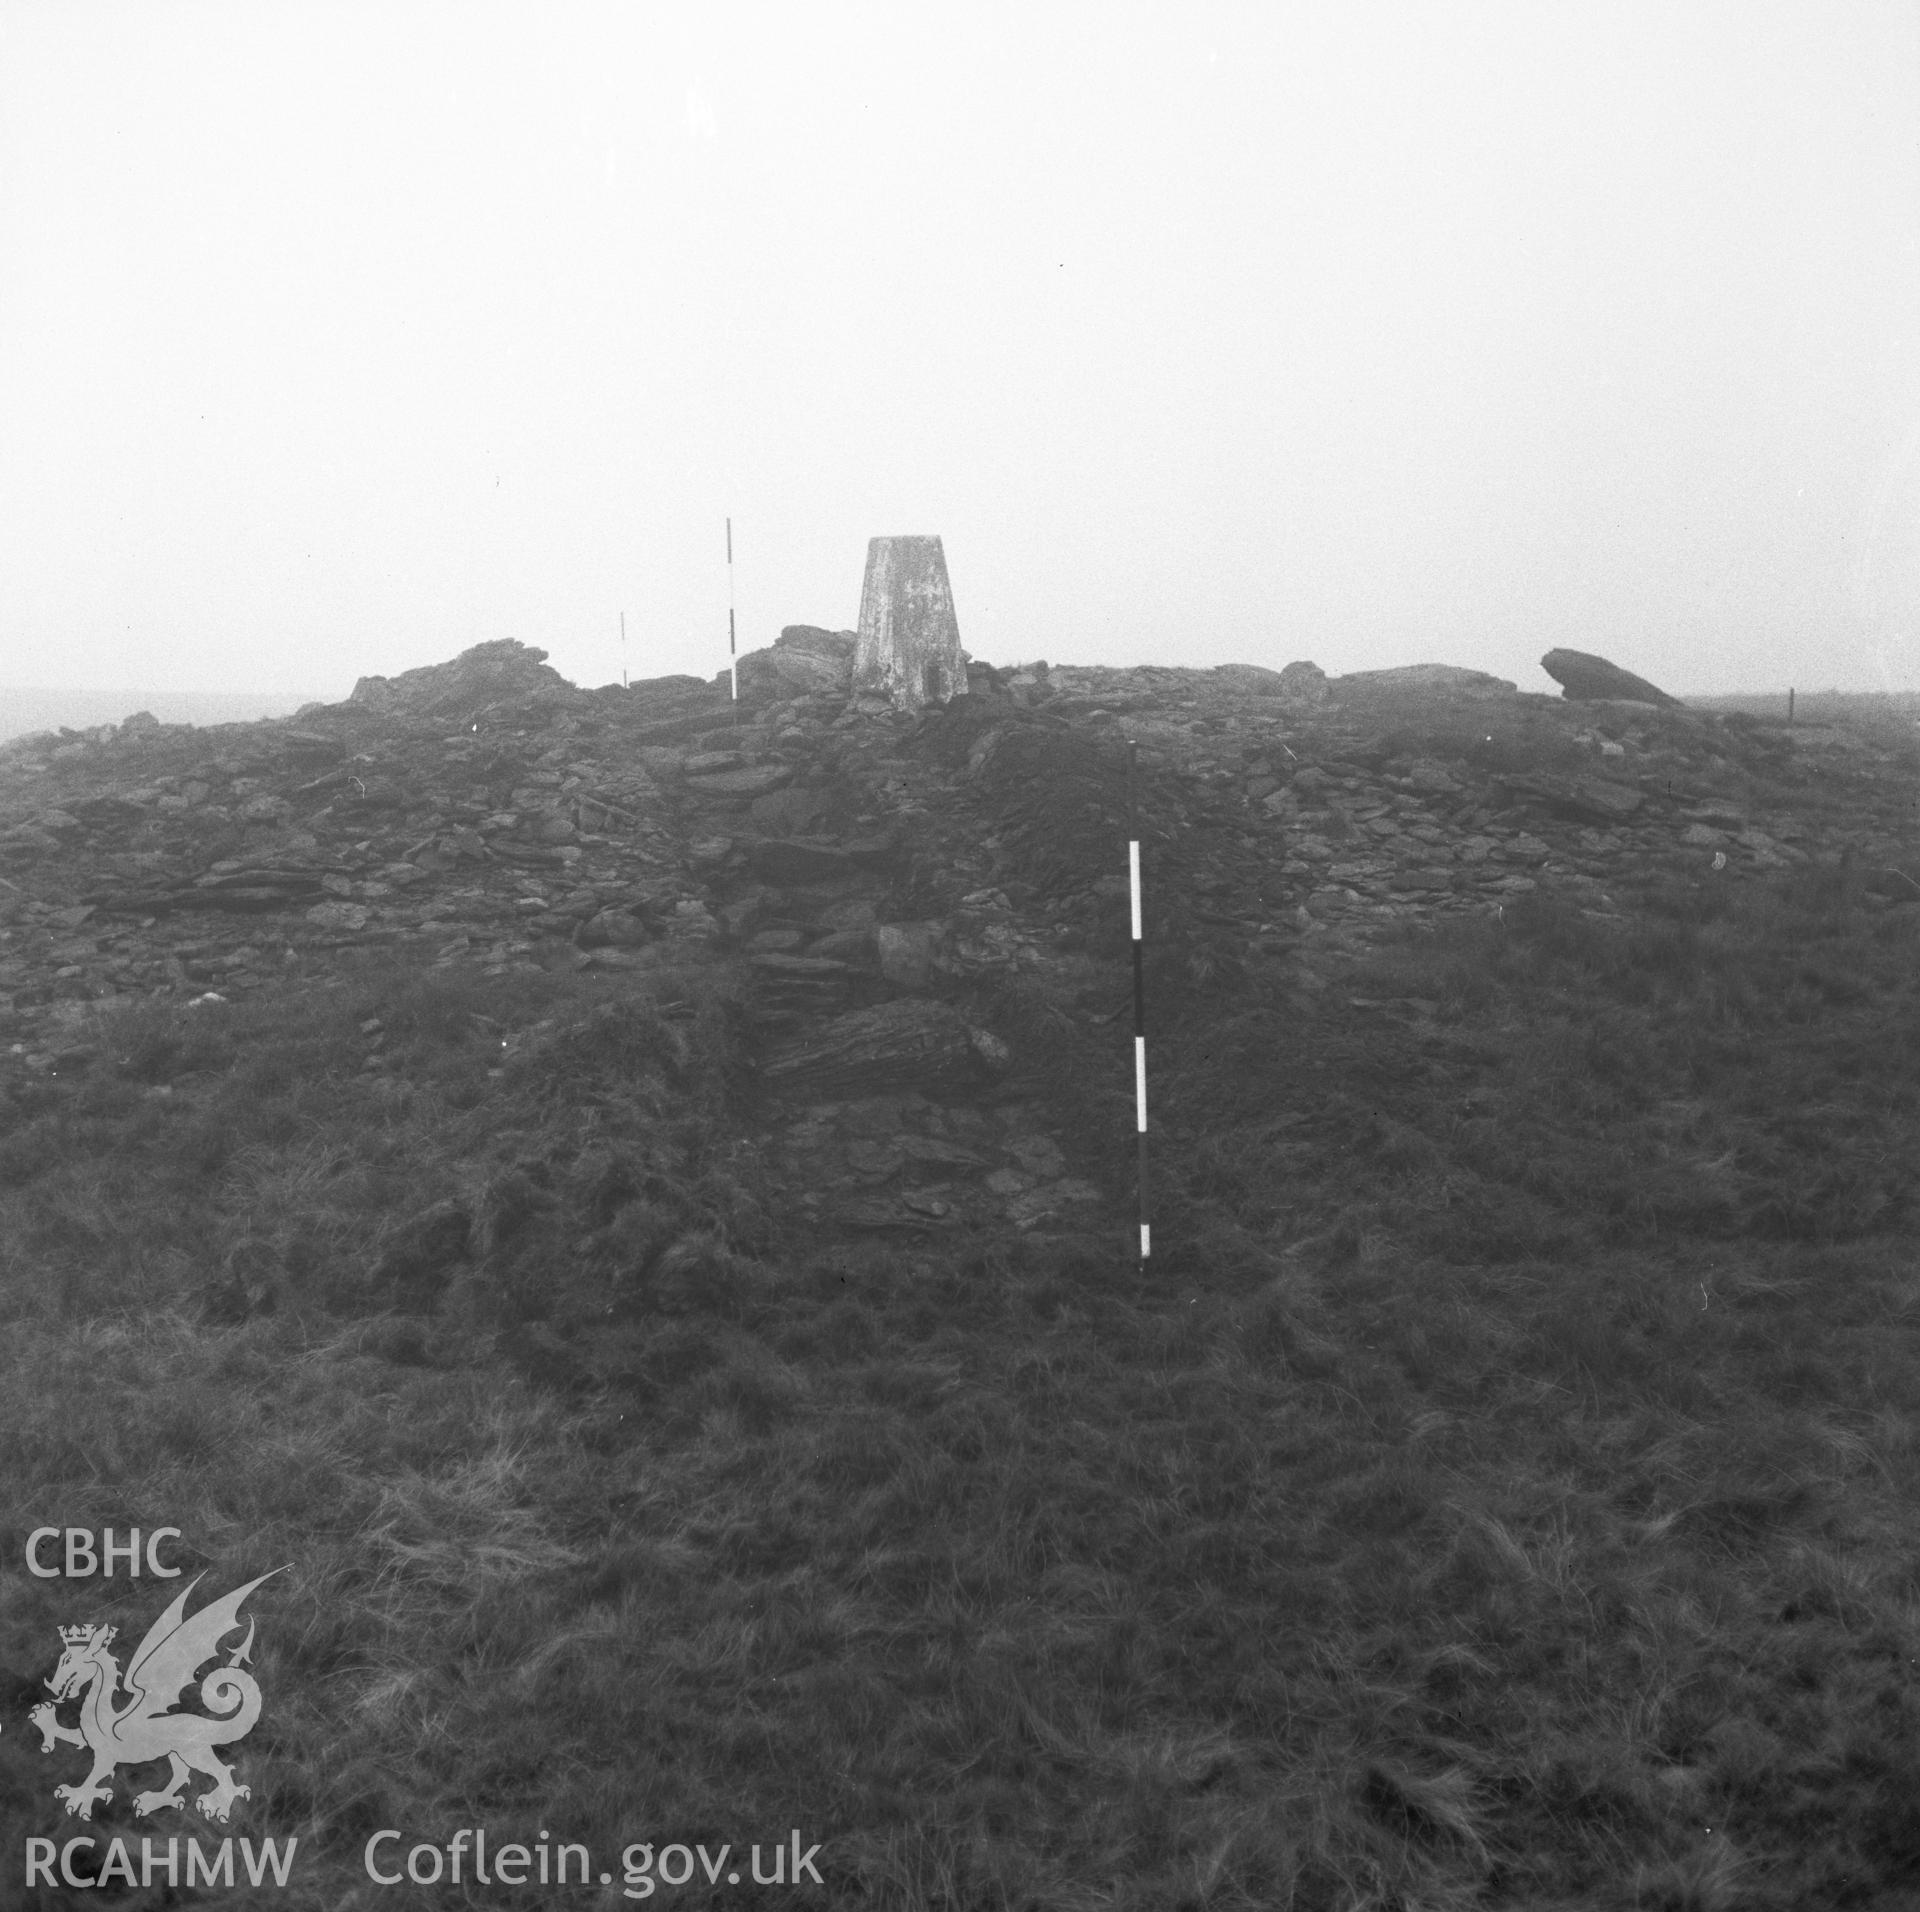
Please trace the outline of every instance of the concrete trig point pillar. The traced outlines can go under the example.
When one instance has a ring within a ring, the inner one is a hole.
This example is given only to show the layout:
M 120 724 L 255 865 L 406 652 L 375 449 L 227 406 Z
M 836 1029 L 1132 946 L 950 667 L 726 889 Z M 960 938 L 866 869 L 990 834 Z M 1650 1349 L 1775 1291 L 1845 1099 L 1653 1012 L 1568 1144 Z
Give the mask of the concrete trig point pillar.
M 901 709 L 917 709 L 928 703 L 944 703 L 967 686 L 941 539 L 937 536 L 874 537 L 870 542 L 858 627 L 853 689 L 886 695 Z

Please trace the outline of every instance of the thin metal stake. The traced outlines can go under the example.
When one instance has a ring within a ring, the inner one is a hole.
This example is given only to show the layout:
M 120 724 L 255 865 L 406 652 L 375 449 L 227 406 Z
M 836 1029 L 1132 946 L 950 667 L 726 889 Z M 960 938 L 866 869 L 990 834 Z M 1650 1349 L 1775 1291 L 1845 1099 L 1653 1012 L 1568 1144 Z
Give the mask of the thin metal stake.
M 627 662 L 625 614 L 623 609 L 620 613 L 621 646 L 622 654 L 622 675 L 623 689 L 629 688 Z
M 733 722 L 738 723 L 738 692 L 733 562 L 731 543 L 731 516 L 726 519 L 726 544 L 729 596 L 729 643 L 731 694 L 733 705 Z
M 1127 785 L 1132 948 L 1136 1106 L 1138 1159 L 1139 1259 L 1144 1264 L 1151 1254 L 1143 958 L 1142 884 L 1136 797 L 1137 743 L 1129 739 Z

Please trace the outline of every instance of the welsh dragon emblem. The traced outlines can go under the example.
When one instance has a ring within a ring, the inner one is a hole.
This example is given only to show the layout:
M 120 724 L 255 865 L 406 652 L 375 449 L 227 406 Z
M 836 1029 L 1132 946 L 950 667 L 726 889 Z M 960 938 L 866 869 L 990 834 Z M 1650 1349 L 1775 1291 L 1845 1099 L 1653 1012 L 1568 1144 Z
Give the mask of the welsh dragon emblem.
M 218 1655 L 220 1642 L 239 1627 L 238 1609 L 269 1573 L 184 1618 L 187 1600 L 201 1575 L 180 1591 L 144 1636 L 123 1676 L 110 1647 L 117 1630 L 104 1624 L 61 1627 L 62 1657 L 47 1684 L 55 1699 L 32 1708 L 28 1718 L 41 1730 L 43 1754 L 63 1743 L 89 1748 L 94 1765 L 83 1783 L 54 1788 L 69 1814 L 91 1819 L 93 1805 L 112 1798 L 111 1777 L 117 1767 L 168 1759 L 172 1772 L 165 1788 L 135 1794 L 134 1811 L 143 1816 L 165 1807 L 185 1808 L 183 1789 L 194 1771 L 215 1781 L 192 1802 L 208 1818 L 225 1824 L 234 1801 L 251 1796 L 213 1749 L 243 1738 L 259 1718 L 262 1694 L 254 1677 L 242 1668 L 254 1639 L 254 1623 L 249 1619 L 246 1638 L 199 1685 L 199 1698 L 215 1715 L 177 1711 L 180 1696 L 201 1666 Z M 79 1730 L 58 1723 L 56 1707 L 77 1697 L 80 1710 Z M 115 1697 L 123 1683 L 126 1698 Z

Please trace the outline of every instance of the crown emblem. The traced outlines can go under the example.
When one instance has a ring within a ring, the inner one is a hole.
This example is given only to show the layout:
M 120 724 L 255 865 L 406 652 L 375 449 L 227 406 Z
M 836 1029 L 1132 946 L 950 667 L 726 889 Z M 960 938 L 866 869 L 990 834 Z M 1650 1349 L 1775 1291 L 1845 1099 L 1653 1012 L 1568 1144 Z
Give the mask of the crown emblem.
M 248 1595 L 284 1568 L 260 1576 L 188 1616 L 186 1604 L 201 1575 L 178 1591 L 133 1652 L 133 1675 L 121 1697 L 122 1667 L 107 1649 L 119 1630 L 103 1623 L 58 1626 L 63 1655 L 44 1685 L 52 1697 L 29 1709 L 28 1719 L 39 1729 L 44 1753 L 64 1744 L 91 1753 L 92 1769 L 84 1781 L 55 1787 L 54 1796 L 75 1817 L 90 1819 L 96 1806 L 113 1799 L 113 1774 L 122 1765 L 138 1766 L 165 1757 L 170 1763 L 172 1780 L 163 1790 L 136 1793 L 132 1802 L 136 1818 L 164 1808 L 191 1807 L 210 1821 L 225 1824 L 235 1803 L 251 1794 L 213 1749 L 244 1738 L 258 1719 L 262 1695 L 253 1674 L 242 1669 L 255 1635 L 253 1623 L 238 1616 Z M 220 1654 L 222 1642 L 245 1625 L 247 1637 L 201 1681 L 195 1671 Z M 204 1713 L 175 1712 L 184 1690 L 196 1684 Z M 213 1786 L 189 1801 L 182 1794 L 194 1772 L 213 1780 Z M 81 1712 L 78 1726 L 63 1725 L 58 1709 L 71 1703 Z

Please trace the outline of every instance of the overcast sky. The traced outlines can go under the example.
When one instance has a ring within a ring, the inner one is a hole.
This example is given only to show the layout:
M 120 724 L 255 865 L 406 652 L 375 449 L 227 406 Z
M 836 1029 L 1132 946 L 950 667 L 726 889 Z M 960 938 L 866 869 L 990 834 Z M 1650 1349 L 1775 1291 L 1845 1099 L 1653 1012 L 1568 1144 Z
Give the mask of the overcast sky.
M 1319 664 L 1332 673 L 1438 659 L 1552 690 L 1537 660 L 1553 644 L 1598 651 L 1676 691 L 1920 687 L 1920 8 L 1906 0 L 1240 4 L 808 5 L 0 0 L 0 683 L 325 694 L 511 635 L 586 685 L 632 676 L 725 667 L 729 515 L 743 651 L 794 621 L 851 627 L 871 535 L 941 533 L 965 646 L 991 661 Z

